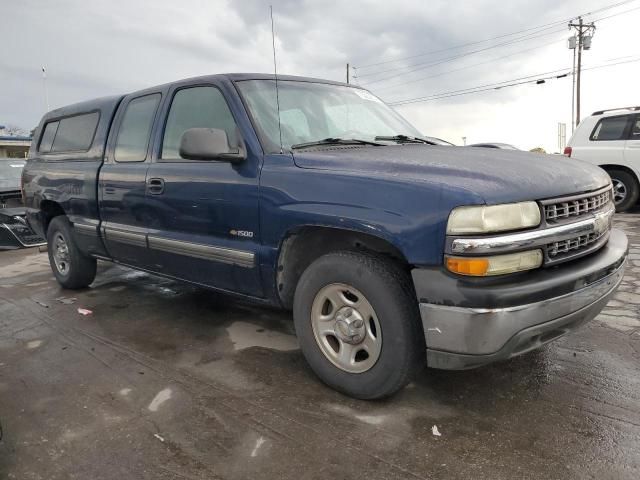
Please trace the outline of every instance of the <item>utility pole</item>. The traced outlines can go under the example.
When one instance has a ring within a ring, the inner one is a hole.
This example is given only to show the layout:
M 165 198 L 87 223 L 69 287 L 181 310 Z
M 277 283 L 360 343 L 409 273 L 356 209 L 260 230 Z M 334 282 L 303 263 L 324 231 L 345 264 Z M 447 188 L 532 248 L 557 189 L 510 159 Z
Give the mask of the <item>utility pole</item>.
M 575 128 L 575 116 L 574 118 L 575 110 L 575 103 L 576 81 L 576 50 L 577 40 L 575 36 L 573 36 L 568 39 L 569 48 L 573 50 L 572 73 L 572 88 L 571 111 L 571 131 L 573 135 Z
M 588 51 L 591 47 L 591 41 L 596 28 L 594 23 L 584 24 L 582 17 L 578 17 L 578 23 L 573 22 L 569 23 L 569 28 L 574 28 L 577 32 L 577 42 L 574 42 L 574 46 L 577 50 L 577 70 L 575 74 L 575 126 L 579 125 L 580 119 L 581 89 L 581 73 L 582 53 L 583 49 Z M 570 42 L 570 49 L 571 47 L 571 40 Z
M 582 59 L 583 37 L 583 21 L 582 17 L 579 17 L 578 35 L 577 56 L 577 66 L 576 89 L 576 118 L 575 122 L 576 126 L 579 124 L 581 116 L 580 117 L 581 85 L 581 67 Z
M 346 65 L 346 83 L 349 84 L 350 82 L 350 66 L 348 62 Z

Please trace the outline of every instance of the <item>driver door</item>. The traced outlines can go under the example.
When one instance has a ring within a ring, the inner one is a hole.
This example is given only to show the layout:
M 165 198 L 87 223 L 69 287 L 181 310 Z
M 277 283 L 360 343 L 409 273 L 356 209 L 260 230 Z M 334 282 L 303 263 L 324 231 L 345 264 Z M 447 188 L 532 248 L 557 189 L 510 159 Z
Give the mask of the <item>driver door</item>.
M 260 158 L 248 149 L 246 159 L 237 163 L 211 160 L 188 160 L 180 157 L 179 147 L 182 134 L 190 128 L 213 128 L 225 130 L 231 144 L 240 140 L 236 119 L 227 102 L 220 86 L 214 83 L 180 83 L 169 90 L 169 99 L 163 113 L 164 126 L 157 150 L 147 174 L 146 204 L 149 247 L 154 259 L 155 270 L 165 274 L 212 287 L 262 297 L 258 258 L 259 230 L 258 176 Z

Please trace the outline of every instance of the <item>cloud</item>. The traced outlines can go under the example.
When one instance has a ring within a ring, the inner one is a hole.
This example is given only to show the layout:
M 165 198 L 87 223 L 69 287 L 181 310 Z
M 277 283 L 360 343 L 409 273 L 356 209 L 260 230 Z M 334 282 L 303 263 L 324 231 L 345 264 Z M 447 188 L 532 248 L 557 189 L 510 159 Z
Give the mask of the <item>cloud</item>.
M 232 71 L 272 72 L 270 3 L 274 4 L 279 72 L 340 80 L 345 79 L 345 63 L 359 66 L 410 56 L 415 58 L 357 70 L 358 81 L 389 102 L 466 88 L 570 66 L 571 57 L 563 42 L 568 35 L 565 24 L 543 32 L 548 35 L 434 65 L 427 65 L 486 44 L 427 55 L 421 54 L 548 23 L 601 7 L 604 0 L 571 1 L 542 0 L 537 2 L 484 0 L 469 2 L 442 0 L 351 1 L 265 0 L 157 0 L 152 3 L 132 0 L 60 0 L 55 2 L 27 0 L 3 4 L 3 36 L 10 41 L 0 60 L 0 123 L 13 123 L 30 129 L 39 121 L 44 109 L 44 91 L 40 68 L 47 65 L 49 100 L 51 108 L 95 97 L 126 92 L 191 76 Z M 503 140 L 529 148 L 541 144 L 552 151 L 557 121 L 570 122 L 570 78 L 540 86 L 526 86 L 399 107 L 400 111 L 427 134 L 440 135 L 459 143 L 464 134 L 470 141 Z M 585 109 L 632 103 L 633 81 L 602 71 L 585 76 Z M 637 12 L 603 22 L 585 61 L 595 64 L 609 56 L 631 54 L 632 42 L 623 39 L 640 17 Z M 617 84 L 616 92 L 604 87 L 613 81 Z M 407 75 L 406 69 L 424 67 Z M 396 73 L 396 78 L 375 82 Z M 388 73 L 379 73 L 390 68 L 400 68 Z

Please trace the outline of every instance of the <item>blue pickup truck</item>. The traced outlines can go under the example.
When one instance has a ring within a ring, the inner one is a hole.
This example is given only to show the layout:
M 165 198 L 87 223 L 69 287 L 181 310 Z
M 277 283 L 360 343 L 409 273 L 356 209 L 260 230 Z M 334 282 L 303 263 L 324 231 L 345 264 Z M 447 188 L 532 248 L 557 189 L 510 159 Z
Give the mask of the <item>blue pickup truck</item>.
M 38 126 L 22 181 L 28 222 L 37 233 L 47 237 L 51 268 L 63 288 L 87 288 L 95 278 L 97 258 L 293 311 L 293 318 L 302 352 L 318 378 L 334 388 L 359 399 L 388 397 L 408 383 L 424 365 L 445 369 L 467 369 L 527 352 L 559 337 L 598 315 L 623 278 L 628 246 L 624 233 L 612 227 L 613 208 L 610 179 L 602 169 L 576 160 L 504 150 L 436 146 L 379 99 L 358 86 L 307 78 L 256 74 L 226 74 L 189 79 L 128 94 L 80 103 L 48 112 Z

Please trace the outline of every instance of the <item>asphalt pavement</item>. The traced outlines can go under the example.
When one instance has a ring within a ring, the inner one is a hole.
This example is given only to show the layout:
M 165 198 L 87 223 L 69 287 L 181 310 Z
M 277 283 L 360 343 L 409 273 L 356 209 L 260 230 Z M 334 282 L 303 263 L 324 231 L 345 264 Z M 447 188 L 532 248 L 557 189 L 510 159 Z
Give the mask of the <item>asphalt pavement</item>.
M 528 355 L 471 371 L 453 372 L 426 369 L 410 386 L 389 400 L 373 402 L 357 401 L 330 390 L 314 377 L 298 349 L 290 313 L 239 303 L 211 292 L 102 262 L 97 279 L 90 289 L 66 292 L 53 280 L 46 254 L 33 249 L 0 253 L 0 419 L 5 434 L 0 444 L 0 478 L 17 479 L 436 479 L 639 479 L 640 470 L 640 214 L 616 215 L 616 225 L 625 229 L 632 243 L 626 277 L 617 295 L 600 316 L 580 330 Z M 77 312 L 79 308 L 91 311 L 87 316 Z

